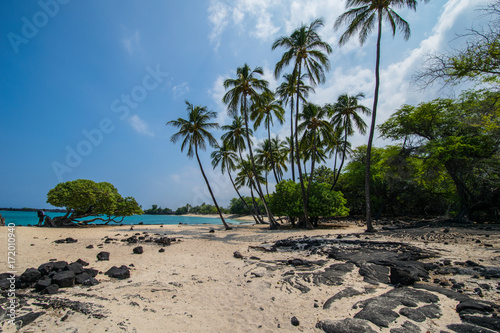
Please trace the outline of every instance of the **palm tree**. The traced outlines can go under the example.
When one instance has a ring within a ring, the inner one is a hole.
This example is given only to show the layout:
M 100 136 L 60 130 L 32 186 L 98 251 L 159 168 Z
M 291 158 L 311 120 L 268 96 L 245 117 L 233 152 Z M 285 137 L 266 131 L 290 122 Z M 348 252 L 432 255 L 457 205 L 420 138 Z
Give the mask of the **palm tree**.
M 361 44 L 364 44 L 377 22 L 378 28 L 376 47 L 375 80 L 375 85 L 374 98 L 372 110 L 372 117 L 367 148 L 366 162 L 365 183 L 366 219 L 367 227 L 367 231 L 374 231 L 371 219 L 370 196 L 370 180 L 371 150 L 375 128 L 379 93 L 380 79 L 379 69 L 380 67 L 380 56 L 382 28 L 382 23 L 384 19 L 389 23 L 394 37 L 397 28 L 402 33 L 405 40 L 409 39 L 411 32 L 409 24 L 394 11 L 391 7 L 403 8 L 405 7 L 416 10 L 417 0 L 347 0 L 346 7 L 350 9 L 338 17 L 334 25 L 336 31 L 344 22 L 348 26 L 346 31 L 341 36 L 339 40 L 339 45 L 344 45 L 355 33 L 359 32 L 359 39 Z
M 288 148 L 285 140 L 280 140 L 277 134 L 276 137 L 271 139 L 271 143 L 274 163 L 278 179 L 277 181 L 278 183 L 283 179 L 283 175 L 284 171 L 288 171 L 287 165 L 288 159 Z
M 216 118 L 217 114 L 212 111 L 208 111 L 206 107 L 196 106 L 186 101 L 188 115 L 188 119 L 178 118 L 179 119 L 167 122 L 167 125 L 171 125 L 174 127 L 179 128 L 179 132 L 173 134 L 170 140 L 171 142 L 176 143 L 179 139 L 183 139 L 181 147 L 182 152 L 186 147 L 188 148 L 187 155 L 191 159 L 195 155 L 197 159 L 199 166 L 215 205 L 226 230 L 231 230 L 232 228 L 226 223 L 214 196 L 208 180 L 204 172 L 198 153 L 198 149 L 206 150 L 206 140 L 212 148 L 218 143 L 209 131 L 211 129 L 218 129 L 219 127 L 218 123 L 209 122 L 212 118 Z
M 354 135 L 354 126 L 358 129 L 361 134 L 365 134 L 366 132 L 367 125 L 358 113 L 362 113 L 370 116 L 371 111 L 365 106 L 359 104 L 359 100 L 365 97 L 364 93 L 359 93 L 354 96 L 350 96 L 347 94 L 343 94 L 338 97 L 337 102 L 333 105 L 327 105 L 326 107 L 331 117 L 331 123 L 335 128 L 344 132 L 343 137 L 344 140 L 342 156 L 340 165 L 334 178 L 334 182 L 331 189 L 333 190 L 339 178 L 346 156 L 348 145 L 348 137 Z
M 227 171 L 231 182 L 238 196 L 242 201 L 252 215 L 256 223 L 261 223 L 257 218 L 251 209 L 241 195 L 232 178 L 231 171 L 236 169 L 236 163 L 238 160 L 238 156 L 234 151 L 229 148 L 227 144 L 223 144 L 222 146 L 217 145 L 215 150 L 211 153 L 212 165 L 214 169 L 220 164 L 222 174 Z
M 287 49 L 278 62 L 275 67 L 275 77 L 278 78 L 283 69 L 293 62 L 293 74 L 298 78 L 302 78 L 302 71 L 306 74 L 312 86 L 324 82 L 325 78 L 325 73 L 330 67 L 330 63 L 327 57 L 323 52 L 330 54 L 332 50 L 329 44 L 321 40 L 316 30 L 324 25 L 321 19 L 317 19 L 308 26 L 303 25 L 294 31 L 290 36 L 280 37 L 272 45 L 273 50 L 279 47 L 283 47 Z M 308 218 L 306 198 L 306 191 L 300 163 L 300 156 L 296 154 L 299 177 L 302 193 L 305 224 L 306 228 L 311 229 L 312 227 Z M 296 79 L 296 97 L 295 101 L 296 105 L 295 132 L 295 151 L 298 152 L 298 137 L 297 132 L 300 96 L 301 88 L 300 89 L 301 79 Z
M 223 97 L 223 102 L 228 105 L 228 113 L 233 116 L 237 115 L 239 110 L 245 123 L 247 141 L 251 164 L 254 173 L 256 173 L 256 169 L 249 134 L 249 103 L 259 101 L 260 99 L 260 93 L 268 91 L 268 81 L 257 78 L 257 75 L 263 75 L 263 70 L 260 66 L 253 70 L 246 64 L 243 66 L 237 68 L 237 79 L 226 79 L 224 82 L 224 88 L 229 89 Z M 268 217 L 271 223 L 271 228 L 273 229 L 278 227 L 277 223 L 274 219 L 268 207 L 261 187 L 259 182 L 256 183 L 258 194 L 263 202 Z
M 237 167 L 241 171 L 239 171 L 235 180 L 235 185 L 239 188 L 243 186 L 248 186 L 250 189 L 252 199 L 254 207 L 254 211 L 259 212 L 259 210 L 254 194 L 253 190 L 256 189 L 257 191 L 256 183 L 261 184 L 266 184 L 266 181 L 262 175 L 262 171 L 263 167 L 259 165 L 254 169 L 251 162 L 249 160 L 250 158 L 247 154 L 247 160 L 241 160 Z M 262 219 L 260 223 L 263 223 Z
M 256 130 L 261 124 L 264 120 L 264 125 L 267 130 L 268 134 L 269 149 L 271 166 L 277 183 L 278 182 L 278 178 L 276 173 L 275 162 L 273 158 L 272 145 L 270 144 L 271 140 L 271 125 L 274 126 L 273 115 L 277 119 L 280 124 L 283 124 L 285 111 L 281 105 L 282 104 L 275 99 L 274 93 L 269 91 L 262 94 L 260 100 L 253 104 L 251 110 L 250 118 L 254 123 L 254 129 Z
M 294 134 L 294 96 L 296 93 L 297 83 L 296 85 L 297 77 L 289 73 L 282 76 L 284 80 L 277 89 L 275 94 L 279 95 L 282 102 L 285 106 L 289 104 L 291 108 L 290 117 L 290 137 L 291 142 L 290 147 L 291 148 L 290 152 L 291 156 L 290 160 L 292 172 L 292 179 L 295 183 L 295 170 L 294 165 L 295 161 L 294 156 L 294 146 L 293 142 Z M 308 96 L 310 91 L 314 92 L 313 88 L 304 84 L 302 77 L 300 80 L 300 84 L 298 85 L 301 90 L 298 95 L 301 100 L 301 102 L 305 102 Z M 306 75 L 302 75 L 303 78 Z
M 305 200 L 307 205 L 308 203 L 311 185 L 314 172 L 315 163 L 317 158 L 318 146 L 323 142 L 327 142 L 332 140 L 333 128 L 329 121 L 325 119 L 327 115 L 326 109 L 317 105 L 310 103 L 306 103 L 303 108 L 303 112 L 298 116 L 303 120 L 298 127 L 298 132 L 304 132 L 303 136 L 303 140 L 309 148 L 311 146 L 311 168 Z
M 225 125 L 220 128 L 225 132 L 222 136 L 223 144 L 226 145 L 239 154 L 241 160 L 243 159 L 241 155 L 244 150 L 246 150 L 246 138 L 254 134 L 251 129 L 246 129 L 243 122 L 242 118 L 238 116 L 235 116 L 231 125 Z M 253 143 L 250 139 L 250 145 Z

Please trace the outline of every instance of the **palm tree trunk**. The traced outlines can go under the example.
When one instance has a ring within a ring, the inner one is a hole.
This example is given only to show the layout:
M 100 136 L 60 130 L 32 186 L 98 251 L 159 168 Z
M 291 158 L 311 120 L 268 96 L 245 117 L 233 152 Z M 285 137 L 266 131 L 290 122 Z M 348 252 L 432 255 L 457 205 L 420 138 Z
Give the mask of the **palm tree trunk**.
M 342 168 L 345 160 L 347 147 L 347 128 L 345 131 L 345 137 L 344 142 L 343 153 L 340 165 L 336 175 L 335 176 L 334 182 L 331 189 L 332 190 L 338 181 L 341 171 Z
M 259 221 L 254 214 L 252 210 L 241 195 L 236 186 L 232 178 L 231 172 L 230 171 L 228 167 L 227 169 L 229 176 L 229 177 L 234 188 L 240 199 L 244 204 L 254 219 L 257 224 L 261 223 Z
M 232 229 L 226 222 L 223 217 L 219 207 L 213 194 L 212 190 L 210 186 L 207 178 L 205 174 L 200 160 L 198 154 L 197 145 L 195 145 L 195 151 L 198 163 L 203 176 L 209 190 L 210 194 L 212 197 L 213 201 L 220 216 L 222 222 L 225 227 L 226 230 L 232 230 Z
M 378 12 L 378 31 L 376 51 L 376 56 L 375 77 L 376 75 L 375 86 L 374 99 L 372 111 L 372 117 L 369 136 L 366 155 L 365 187 L 366 215 L 366 223 L 367 231 L 374 231 L 371 218 L 370 195 L 371 165 L 371 151 L 373 140 L 375 128 L 378 100 L 380 81 L 379 66 L 380 68 L 380 49 L 382 29 L 382 12 L 380 9 Z
M 310 192 L 310 190 L 313 178 L 314 169 L 315 163 L 316 147 L 316 143 L 315 130 L 313 130 L 313 146 L 311 160 L 311 171 L 308 184 L 307 187 L 307 195 L 306 199 L 308 203 Z
M 245 119 L 246 135 L 248 147 L 254 175 L 257 175 L 251 144 L 250 138 L 248 133 L 249 133 L 248 121 L 247 102 L 245 95 L 244 100 L 243 110 Z M 278 226 L 277 222 L 274 219 L 268 207 L 259 181 L 256 178 L 255 182 L 257 186 L 257 190 L 258 194 L 264 205 L 270 224 L 270 229 L 276 229 Z
M 270 132 L 270 123 L 269 118 L 268 116 L 267 122 L 268 134 L 269 146 L 270 152 L 270 156 L 273 172 L 273 173 L 277 184 L 279 182 L 278 179 L 275 166 L 273 154 L 273 150 Z M 269 196 L 269 193 L 267 188 L 268 186 L 266 182 L 266 191 Z M 267 183 L 267 178 L 266 176 L 266 181 Z
M 261 214 L 257 206 L 256 205 L 255 198 L 253 192 L 253 179 L 252 177 L 246 168 L 244 168 L 245 173 L 246 173 L 250 183 L 251 199 L 252 197 L 254 215 L 257 219 L 257 223 L 260 224 L 264 224 Z M 239 151 L 239 155 L 242 166 L 244 167 L 243 160 L 241 153 L 241 151 Z
M 291 137 L 290 135 L 291 145 L 291 158 L 290 162 L 292 171 L 292 179 L 294 183 L 295 181 L 295 172 L 294 149 L 294 134 L 293 127 L 294 123 L 293 121 L 294 101 L 293 96 L 292 94 L 291 103 L 291 115 L 290 119 L 291 119 L 290 125 L 290 129 Z
M 297 130 L 298 126 L 299 103 L 300 97 L 299 99 L 300 83 L 301 67 L 301 63 L 299 63 L 298 75 L 297 80 L 297 90 L 296 111 L 295 126 L 294 130 L 295 138 L 295 144 L 298 170 L 300 183 L 301 185 L 303 207 L 304 213 L 304 217 L 305 225 L 306 229 L 313 229 L 308 217 L 307 208 L 307 203 L 306 190 L 305 190 L 303 178 L 300 159 Z

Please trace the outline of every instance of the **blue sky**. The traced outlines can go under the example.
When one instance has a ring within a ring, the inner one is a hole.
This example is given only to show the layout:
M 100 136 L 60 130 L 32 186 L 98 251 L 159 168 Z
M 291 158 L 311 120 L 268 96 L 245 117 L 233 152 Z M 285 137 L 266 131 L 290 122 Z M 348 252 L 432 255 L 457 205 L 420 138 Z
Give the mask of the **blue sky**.
M 234 77 L 237 68 L 247 62 L 251 67 L 262 66 L 272 89 L 280 83 L 271 73 L 284 50 L 271 51 L 272 42 L 278 37 L 289 34 L 302 23 L 307 24 L 321 16 L 326 24 L 319 34 L 334 47 L 330 59 L 332 67 L 325 84 L 317 87 L 310 100 L 319 104 L 335 101 L 341 93 L 365 93 L 363 104 L 371 107 L 374 81 L 375 34 L 362 47 L 355 38 L 341 49 L 336 45 L 341 31 L 333 31 L 334 20 L 344 11 L 345 1 L 318 0 L 314 1 L 282 0 L 141 1 L 123 0 L 97 1 L 53 0 L 27 1 L 1 1 L 0 8 L 0 207 L 48 207 L 45 194 L 58 183 L 82 178 L 113 183 L 123 196 L 134 196 L 145 209 L 154 204 L 174 209 L 187 203 L 195 205 L 211 201 L 195 159 L 191 160 L 168 140 L 175 130 L 164 125 L 168 121 L 186 115 L 184 99 L 217 112 L 221 126 L 230 122 L 221 99 L 225 92 L 222 83 L 225 78 Z M 432 0 L 427 4 L 419 3 L 417 11 L 397 10 L 412 26 L 412 36 L 408 42 L 386 30 L 382 40 L 381 87 L 378 123 L 382 122 L 404 103 L 415 104 L 444 94 L 437 86 L 423 91 L 409 85 L 410 78 L 427 54 L 458 48 L 462 40 L 453 40 L 473 24 L 480 24 L 482 19 L 476 9 L 488 0 Z M 202 160 L 220 203 L 225 207 L 235 194 L 227 177 L 211 169 L 209 151 L 202 154 Z M 357 134 L 352 140 L 355 147 L 366 143 L 366 137 Z M 285 137 L 289 125 L 274 127 L 275 133 Z M 264 129 L 255 132 L 257 142 L 265 137 Z M 388 144 L 378 139 L 376 145 Z M 217 139 L 223 133 L 215 132 Z

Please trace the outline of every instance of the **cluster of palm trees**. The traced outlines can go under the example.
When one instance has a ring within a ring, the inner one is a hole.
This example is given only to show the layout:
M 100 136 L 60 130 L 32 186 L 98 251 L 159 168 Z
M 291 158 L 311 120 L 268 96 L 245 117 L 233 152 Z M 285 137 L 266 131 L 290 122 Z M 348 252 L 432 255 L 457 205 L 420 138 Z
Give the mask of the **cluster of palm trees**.
M 236 191 L 246 205 L 238 190 L 244 186 L 249 187 L 253 201 L 253 207 L 249 207 L 257 223 L 263 223 L 262 212 L 258 211 L 257 196 L 263 204 L 271 229 L 277 228 L 278 224 L 268 206 L 266 198 L 269 174 L 278 183 L 290 166 L 293 181 L 298 178 L 301 188 L 305 228 L 312 229 L 307 210 L 311 183 L 316 163 L 333 157 L 335 174 L 333 190 L 350 149 L 348 138 L 354 134 L 355 128 L 365 134 L 367 127 L 359 113 L 372 114 L 367 153 L 365 192 L 367 211 L 367 230 L 372 230 L 369 194 L 370 174 L 370 153 L 375 127 L 379 88 L 380 46 L 383 20 L 388 21 L 394 35 L 398 28 L 407 40 L 410 35 L 409 25 L 390 6 L 416 8 L 417 0 L 347 0 L 347 11 L 340 16 L 335 23 L 335 29 L 346 23 L 348 27 L 339 40 L 339 44 L 343 46 L 357 31 L 362 45 L 376 24 L 378 25 L 374 102 L 372 111 L 358 103 L 365 96 L 361 93 L 351 96 L 347 94 L 340 95 L 334 104 L 316 105 L 307 101 L 315 86 L 325 81 L 325 73 L 331 68 L 328 56 L 332 51 L 331 46 L 319 38 L 318 29 L 324 25 L 320 18 L 307 25 L 302 25 L 289 36 L 280 37 L 272 44 L 272 50 L 284 47 L 285 51 L 275 67 L 274 75 L 278 79 L 288 67 L 292 72 L 283 75 L 283 82 L 274 93 L 268 88 L 269 83 L 261 77 L 264 73 L 261 67 L 252 68 L 246 64 L 236 70 L 236 77 L 224 81 L 225 94 L 222 101 L 227 105 L 228 114 L 234 118 L 231 125 L 222 126 L 223 133 L 220 145 L 210 132 L 211 129 L 219 129 L 219 124 L 210 121 L 217 116 L 205 107 L 193 105 L 187 101 L 188 119 L 179 119 L 166 123 L 180 129 L 171 139 L 173 143 L 183 138 L 181 150 L 188 148 L 188 156 L 196 156 L 207 186 L 226 229 L 231 229 L 224 220 L 205 174 L 198 155 L 198 149 L 206 149 L 206 140 L 215 150 L 211 155 L 213 168 L 220 166 L 223 173 L 227 172 Z M 271 128 L 276 121 L 282 124 L 285 120 L 285 107 L 290 107 L 290 136 L 283 140 L 271 136 Z M 263 125 L 267 131 L 267 138 L 254 149 L 252 139 L 253 131 Z M 232 175 L 233 171 L 238 171 L 235 180 Z M 308 174 L 306 162 L 311 163 Z

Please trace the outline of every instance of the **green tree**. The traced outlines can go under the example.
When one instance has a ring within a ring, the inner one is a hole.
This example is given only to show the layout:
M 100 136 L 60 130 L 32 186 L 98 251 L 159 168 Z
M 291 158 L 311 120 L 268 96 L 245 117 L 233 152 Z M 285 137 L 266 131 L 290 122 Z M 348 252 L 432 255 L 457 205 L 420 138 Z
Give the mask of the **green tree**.
M 345 206 L 346 201 L 343 197 L 342 193 L 335 191 L 330 191 L 330 186 L 325 183 L 313 183 L 311 186 L 311 196 L 308 205 L 311 216 L 314 220 L 316 225 L 319 217 L 343 216 L 348 215 L 349 211 Z M 279 216 L 298 217 L 303 219 L 303 213 L 300 184 L 296 183 L 291 180 L 286 180 L 277 184 L 275 193 L 271 194 L 270 205 L 273 213 Z
M 298 134 L 297 134 L 300 97 L 302 90 L 300 86 L 302 75 L 305 74 L 309 80 L 312 86 L 321 83 L 325 81 L 325 71 L 329 71 L 330 63 L 327 56 L 332 50 L 329 44 L 321 40 L 316 30 L 324 25 L 321 19 L 317 19 L 308 26 L 303 25 L 294 31 L 291 35 L 278 38 L 272 45 L 273 50 L 279 47 L 287 49 L 275 67 L 275 77 L 278 78 L 280 74 L 288 65 L 293 64 L 293 74 L 297 79 L 294 81 L 297 87 L 296 90 L 296 108 L 295 129 L 294 133 L 295 137 L 295 151 L 299 152 Z M 298 153 L 296 154 L 299 177 L 301 186 L 303 203 L 305 224 L 306 228 L 311 229 L 312 227 L 308 219 L 307 206 L 307 195 L 301 168 L 300 157 Z
M 363 93 L 358 93 L 357 95 L 351 96 L 347 94 L 343 94 L 338 97 L 337 102 L 332 105 L 327 105 L 326 107 L 331 118 L 331 123 L 339 132 L 343 131 L 342 157 L 341 162 L 332 185 L 332 191 L 339 178 L 347 154 L 348 144 L 348 137 L 354 135 L 354 128 L 357 128 L 361 134 L 365 134 L 367 125 L 366 124 L 360 115 L 360 113 L 370 115 L 370 111 L 369 108 L 359 104 L 359 100 L 365 97 Z
M 187 157 L 192 158 L 194 154 L 197 159 L 201 172 L 209 190 L 210 194 L 220 216 L 221 220 L 227 231 L 232 229 L 225 221 L 221 211 L 214 196 L 208 180 L 204 172 L 198 153 L 198 149 L 205 150 L 206 148 L 206 140 L 212 148 L 217 142 L 210 132 L 211 129 L 218 129 L 219 125 L 210 121 L 217 116 L 215 112 L 208 111 L 206 107 L 196 106 L 186 101 L 188 117 L 188 119 L 179 118 L 168 122 L 166 123 L 180 130 L 171 137 L 171 142 L 175 143 L 182 138 L 181 151 L 187 148 Z
M 365 190 L 367 231 L 372 231 L 373 229 L 371 218 L 370 199 L 370 173 L 371 151 L 375 128 L 379 94 L 380 78 L 380 59 L 382 28 L 382 23 L 384 18 L 389 24 L 394 37 L 397 29 L 401 31 L 405 40 L 409 39 L 411 32 L 409 24 L 394 11 L 392 7 L 401 8 L 406 7 L 416 11 L 417 0 L 347 0 L 346 4 L 346 8 L 351 8 L 337 18 L 334 27 L 336 29 L 347 22 L 347 29 L 341 36 L 339 40 L 339 45 L 344 45 L 355 34 L 359 32 L 359 39 L 361 44 L 365 44 L 364 43 L 376 24 L 378 25 L 378 32 L 376 46 L 375 79 L 375 83 L 374 100 L 372 110 L 372 117 L 367 148 L 366 161 Z
M 449 99 L 439 99 L 416 106 L 404 105 L 383 124 L 379 127 L 383 137 L 398 140 L 405 139 L 405 148 L 411 151 L 413 155 L 424 159 L 426 167 L 431 169 L 444 168 L 453 182 L 460 202 L 460 207 L 457 218 L 460 221 L 468 221 L 472 218 L 477 217 L 481 211 L 488 210 L 496 212 L 500 211 L 496 198 L 500 197 L 500 183 L 499 179 L 500 171 L 499 155 L 500 147 L 500 94 L 496 92 L 466 92 L 456 101 Z
M 257 215 L 260 215 L 260 210 L 257 202 L 254 195 L 254 188 L 257 192 L 257 184 L 266 184 L 266 179 L 262 176 L 263 166 L 257 164 L 255 169 L 253 168 L 248 155 L 247 158 L 248 159 L 240 161 L 237 167 L 240 171 L 239 171 L 235 180 L 235 183 L 238 188 L 245 186 L 249 187 L 254 208 L 254 211 L 257 212 Z M 262 219 L 258 220 L 264 223 Z
M 262 67 L 258 67 L 253 70 L 247 64 L 237 68 L 237 79 L 226 79 L 224 82 L 224 89 L 229 89 L 223 97 L 223 101 L 228 107 L 228 113 L 235 117 L 240 111 L 245 125 L 248 148 L 253 172 L 256 173 L 256 168 L 249 135 L 249 103 L 259 101 L 262 92 L 269 91 L 267 81 L 256 77 L 263 74 Z M 258 194 L 264 204 L 270 222 L 270 226 L 273 230 L 278 226 L 276 222 L 268 209 L 260 183 L 257 182 L 256 186 Z
M 96 183 L 90 180 L 82 179 L 60 183 L 48 192 L 47 197 L 47 203 L 57 207 L 65 207 L 67 212 L 63 217 L 56 217 L 52 220 L 56 226 L 70 225 L 74 223 L 81 224 L 86 224 L 95 221 L 105 221 L 105 224 L 112 222 L 120 223 L 124 217 L 144 213 L 133 197 L 129 197 L 123 198 L 112 184 L 105 182 Z M 92 219 L 82 220 L 78 220 L 90 217 Z

